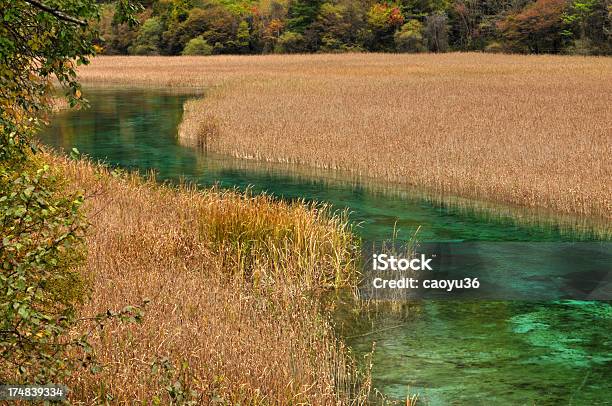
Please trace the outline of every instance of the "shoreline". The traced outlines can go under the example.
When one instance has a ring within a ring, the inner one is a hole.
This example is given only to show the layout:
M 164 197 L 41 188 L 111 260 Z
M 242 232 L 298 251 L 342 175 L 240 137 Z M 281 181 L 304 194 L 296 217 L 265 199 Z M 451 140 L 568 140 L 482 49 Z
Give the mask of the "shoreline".
M 583 171 L 600 172 L 599 178 L 612 171 L 612 163 L 605 155 L 606 127 L 593 127 L 594 134 L 587 139 L 578 138 L 563 127 L 568 120 L 553 117 L 537 130 L 533 137 L 496 131 L 499 135 L 478 135 L 479 128 L 460 118 L 456 125 L 477 131 L 446 136 L 438 130 L 428 134 L 423 120 L 414 129 L 419 133 L 418 142 L 407 149 L 399 139 L 384 138 L 391 143 L 380 152 L 363 155 L 360 151 L 370 151 L 374 141 L 371 136 L 378 133 L 392 134 L 395 130 L 382 122 L 382 129 L 375 130 L 353 113 L 385 115 L 384 109 L 361 105 L 355 110 L 346 98 L 355 94 L 342 86 L 356 83 L 373 69 L 383 70 L 382 81 L 386 83 L 392 73 L 405 82 L 439 94 L 435 83 L 444 84 L 454 68 L 466 72 L 458 77 L 462 92 L 480 82 L 488 90 L 505 89 L 529 68 L 528 62 L 535 58 L 542 64 L 526 83 L 547 75 L 559 79 L 575 74 L 581 76 L 567 83 L 588 85 L 593 93 L 597 80 L 589 76 L 589 69 L 612 78 L 612 64 L 605 58 L 499 56 L 472 54 L 409 56 L 374 54 L 351 54 L 347 55 L 285 56 L 258 56 L 255 68 L 245 66 L 250 57 L 178 58 L 156 57 L 121 57 L 121 62 L 130 67 L 123 73 L 107 72 L 104 66 L 115 57 L 103 57 L 81 71 L 84 85 L 122 85 L 138 71 L 145 76 L 129 83 L 139 88 L 153 88 L 167 85 L 202 89 L 208 86 L 205 97 L 187 102 L 181 128 L 182 139 L 205 139 L 208 151 L 272 162 L 294 162 L 312 167 L 337 168 L 382 181 L 425 188 L 433 192 L 525 207 L 543 208 L 558 212 L 609 219 L 612 212 L 609 187 L 586 177 Z M 424 78 L 418 72 L 437 58 L 442 66 Z M 172 82 L 159 71 L 178 69 L 183 65 L 182 79 L 172 78 Z M 331 101 L 330 108 L 317 108 L 320 89 L 325 89 L 325 98 Z M 596 154 L 573 165 L 563 165 L 577 154 Z M 548 97 L 539 101 L 535 112 L 551 107 L 554 98 Z M 399 151 L 405 162 L 391 162 L 390 148 Z M 329 145 L 320 155 L 312 153 L 324 139 Z M 335 87 L 322 76 L 330 74 L 342 84 Z M 514 166 L 514 156 L 521 156 L 524 172 Z M 510 145 L 501 149 L 495 146 L 502 135 Z M 383 88 L 366 86 L 363 90 L 375 95 Z M 391 111 L 404 105 L 384 102 Z M 462 105 L 450 98 L 445 108 Z M 349 68 L 349 72 L 337 77 L 339 67 Z M 509 84 L 494 84 L 494 78 L 504 78 Z M 295 67 L 305 63 L 302 74 L 295 74 Z M 482 92 L 472 100 L 484 100 L 488 97 Z M 329 109 L 336 111 L 341 117 L 327 116 Z M 527 90 L 522 84 L 514 99 Z M 487 111 L 477 106 L 470 114 Z M 421 158 L 405 154 L 413 149 Z M 559 60 L 567 61 L 565 74 Z M 483 63 L 482 67 L 469 60 L 474 58 Z M 541 91 L 550 91 L 550 85 L 544 84 Z M 582 182 L 571 184 L 572 178 L 580 178 Z M 278 72 L 285 65 L 289 72 Z M 150 62 L 147 67 L 140 65 L 145 60 Z M 258 98 L 257 104 L 251 101 L 252 96 Z M 575 73 L 581 66 L 585 73 Z M 563 136 L 550 134 L 563 131 Z M 276 72 L 277 80 L 269 77 Z M 455 65 L 452 57 L 460 59 Z M 530 160 L 537 156 L 541 162 Z M 358 122 L 349 125 L 348 119 Z M 359 60 L 363 66 L 353 64 Z

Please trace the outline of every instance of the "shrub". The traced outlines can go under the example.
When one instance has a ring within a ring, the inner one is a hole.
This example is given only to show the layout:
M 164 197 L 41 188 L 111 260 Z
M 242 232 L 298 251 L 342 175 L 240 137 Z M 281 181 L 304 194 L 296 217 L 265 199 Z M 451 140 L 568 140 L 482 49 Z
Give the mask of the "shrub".
M 128 50 L 130 54 L 139 55 L 154 55 L 159 54 L 159 46 L 160 46 L 163 27 L 158 18 L 154 17 L 155 18 L 150 18 L 145 21 L 140 28 L 137 39 L 134 43 Z
M 134 55 L 158 55 L 160 50 L 156 47 L 152 45 L 146 45 L 142 44 L 144 45 L 137 45 L 130 47 L 129 52 Z
M 340 40 L 329 35 L 324 35 L 321 39 L 321 45 L 319 50 L 322 52 L 331 53 L 335 53 L 344 52 L 347 50 L 347 46 Z
M 64 192 L 58 174 L 33 157 L 24 164 L 9 168 L 4 164 L 0 164 L 0 259 L 2 274 L 0 281 L 0 346 L 2 353 L 0 360 L 0 382 L 34 382 L 45 383 L 54 377 L 61 376 L 71 364 L 62 337 L 75 320 L 75 306 L 85 298 L 86 284 L 75 268 L 84 256 L 83 234 L 86 223 L 78 212 L 83 200 L 81 196 Z
M 85 298 L 86 284 L 76 268 L 85 254 L 84 242 L 85 220 L 79 209 L 84 201 L 82 195 L 67 190 L 61 176 L 36 154 L 34 135 L 44 115 L 50 111 L 52 79 L 65 89 L 70 108 L 82 102 L 82 93 L 77 79 L 76 66 L 89 63 L 89 57 L 96 53 L 96 31 L 86 22 L 99 19 L 99 6 L 92 0 L 75 2 L 55 0 L 51 6 L 65 9 L 66 13 L 52 12 L 38 2 L 2 2 L 2 65 L 0 107 L 0 383 L 49 383 L 69 374 L 75 365 L 90 366 L 92 358 L 86 334 L 74 339 L 66 334 L 76 322 L 76 305 Z M 134 25 L 136 6 L 122 2 L 114 15 L 118 24 Z M 70 350 L 76 345 L 86 351 L 81 358 Z
M 213 52 L 213 47 L 209 44 L 200 36 L 189 40 L 184 49 L 181 55 L 211 55 Z
M 65 372 L 70 365 L 63 335 L 75 320 L 75 305 L 83 298 L 85 287 L 75 269 L 84 254 L 83 235 L 85 223 L 79 211 L 83 196 L 65 191 L 60 176 L 33 152 L 33 138 L 41 117 L 48 109 L 51 78 L 56 79 L 66 90 L 69 105 L 73 106 L 81 101 L 81 91 L 76 80 L 75 66 L 88 63 L 88 57 L 95 52 L 93 31 L 80 24 L 67 24 L 52 14 L 41 12 L 37 5 L 24 2 L 2 2 L 3 19 L 0 28 L 2 32 L 2 66 L 0 102 L 0 383 L 47 383 Z M 89 1 L 80 3 L 75 19 L 95 19 L 98 14 L 96 3 Z M 17 31 L 5 27 L 20 27 Z
M 501 53 L 505 50 L 503 46 L 500 42 L 494 41 L 490 43 L 485 46 L 484 50 L 485 52 L 490 53 Z
M 401 29 L 395 33 L 394 40 L 397 52 L 423 52 L 427 50 L 425 46 L 422 32 L 424 27 L 420 21 L 414 19 L 403 25 Z
M 296 32 L 288 31 L 280 36 L 277 43 L 275 48 L 275 52 L 280 53 L 298 53 L 304 51 L 304 38 L 302 34 Z

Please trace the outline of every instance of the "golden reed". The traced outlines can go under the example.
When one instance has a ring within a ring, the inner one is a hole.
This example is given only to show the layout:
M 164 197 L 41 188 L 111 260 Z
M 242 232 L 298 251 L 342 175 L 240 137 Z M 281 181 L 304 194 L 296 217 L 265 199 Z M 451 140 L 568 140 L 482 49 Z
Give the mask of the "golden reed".
M 180 57 L 99 57 L 79 72 L 84 82 L 92 84 L 203 88 L 207 91 L 205 97 L 187 104 L 181 135 L 216 152 L 269 161 L 294 162 L 325 168 L 339 168 L 372 177 L 466 197 L 608 218 L 612 217 L 612 72 L 612 59 L 596 57 L 498 55 L 471 53 L 410 55 L 376 54 Z

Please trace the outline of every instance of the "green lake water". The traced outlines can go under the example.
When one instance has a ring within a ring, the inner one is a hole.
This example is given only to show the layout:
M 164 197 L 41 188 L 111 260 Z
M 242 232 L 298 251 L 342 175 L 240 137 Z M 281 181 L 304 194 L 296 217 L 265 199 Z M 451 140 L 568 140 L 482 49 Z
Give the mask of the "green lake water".
M 549 244 L 609 241 L 611 225 L 605 222 L 461 199 L 354 177 L 348 174 L 287 165 L 258 163 L 200 151 L 180 144 L 176 135 L 184 101 L 191 96 L 152 91 L 111 89 L 86 91 L 91 109 L 58 114 L 40 136 L 44 143 L 68 151 L 74 147 L 89 156 L 126 169 L 155 170 L 159 180 L 175 182 L 184 179 L 204 187 L 214 185 L 226 188 L 252 189 L 255 193 L 266 192 L 283 199 L 327 202 L 337 209 L 348 209 L 356 231 L 366 242 L 387 239 L 397 230 L 400 239 L 409 237 L 420 227 L 416 238 L 424 242 L 470 242 L 483 244 L 478 260 L 506 266 L 504 257 L 486 243 L 533 242 L 533 251 L 518 255 L 545 257 L 531 271 L 531 275 L 500 273 L 498 279 L 506 284 L 534 282 L 536 287 L 524 290 L 530 299 L 538 299 L 537 282 L 546 280 L 545 289 L 564 299 L 569 291 L 591 289 L 601 281 L 609 267 L 594 273 L 557 273 L 563 253 Z M 612 404 L 612 308 L 609 301 L 547 300 L 462 301 L 458 300 L 425 300 L 403 312 L 382 312 L 345 330 L 346 340 L 359 359 L 369 352 L 375 340 L 373 376 L 374 386 L 387 395 L 398 399 L 415 392 L 429 405 L 491 405 L 589 405 Z M 602 261 L 612 258 L 612 252 L 607 252 Z

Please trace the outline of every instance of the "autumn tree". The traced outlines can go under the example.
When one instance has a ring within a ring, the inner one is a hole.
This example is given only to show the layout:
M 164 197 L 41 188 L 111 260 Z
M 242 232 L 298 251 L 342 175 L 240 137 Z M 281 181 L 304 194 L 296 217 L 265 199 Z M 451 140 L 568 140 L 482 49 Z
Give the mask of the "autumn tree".
M 359 27 L 355 26 L 352 12 L 347 5 L 341 4 L 334 4 L 327 2 L 322 5 L 316 20 L 312 25 L 313 32 L 316 36 L 320 51 L 331 52 L 345 50 L 355 46 L 357 41 L 357 34 Z
M 479 0 L 455 0 L 449 10 L 449 24 L 453 40 L 451 44 L 460 49 L 465 50 L 479 49 L 484 46 L 483 39 L 488 33 L 488 29 L 493 28 L 487 22 L 486 10 L 481 6 L 483 2 Z
M 508 50 L 519 52 L 542 53 L 555 53 L 560 51 L 567 40 L 563 34 L 567 24 L 563 18 L 568 6 L 567 0 L 537 0 L 536 2 L 528 5 L 517 13 L 513 13 L 498 23 L 498 28 L 502 35 Z
M 391 50 L 394 48 L 394 33 L 404 24 L 404 17 L 399 6 L 395 4 L 390 5 L 385 3 L 376 3 L 372 5 L 367 14 L 367 22 L 370 34 L 371 34 L 367 44 L 370 49 L 378 51 Z
M 249 13 L 246 17 L 246 21 L 248 22 L 250 31 L 249 48 L 251 52 L 258 53 L 268 53 L 273 51 L 277 42 L 285 27 L 287 12 L 286 5 L 280 1 L 272 0 L 265 4 L 261 3 L 254 5 L 250 8 Z

